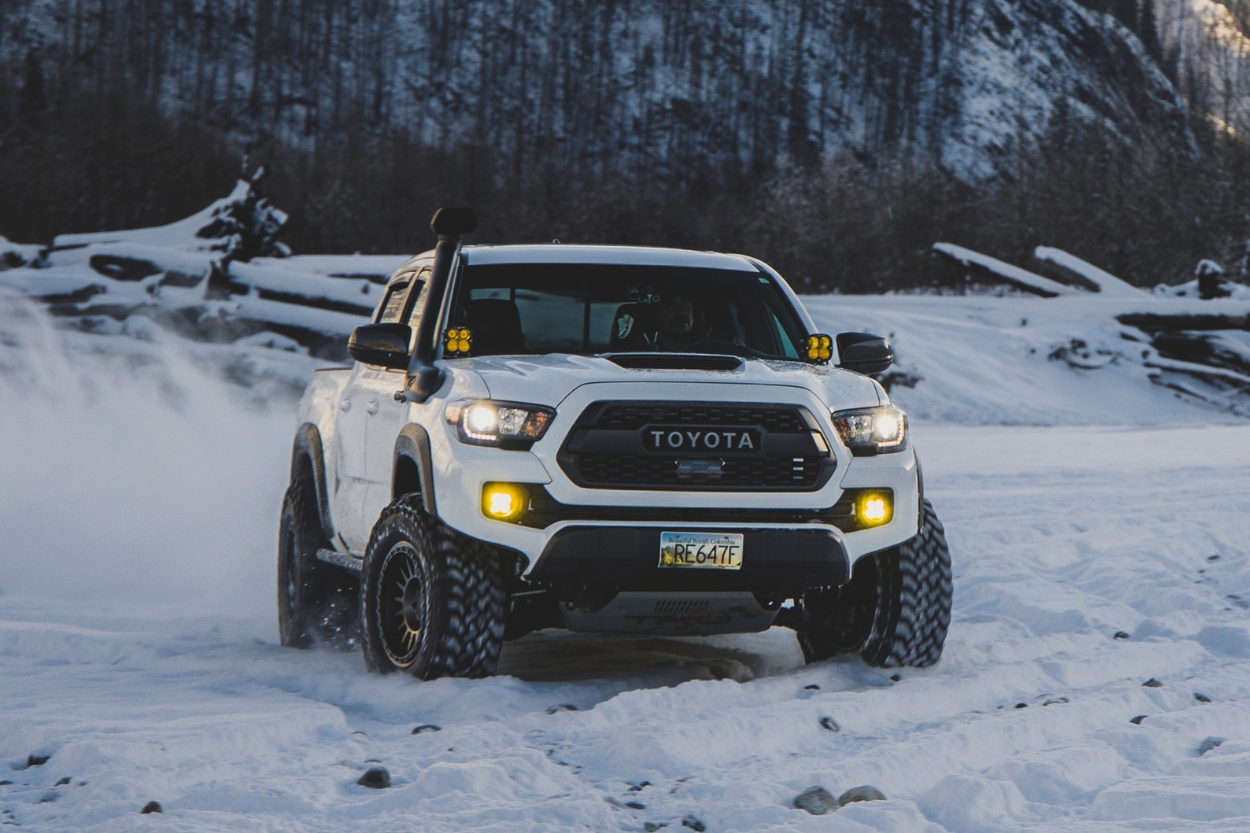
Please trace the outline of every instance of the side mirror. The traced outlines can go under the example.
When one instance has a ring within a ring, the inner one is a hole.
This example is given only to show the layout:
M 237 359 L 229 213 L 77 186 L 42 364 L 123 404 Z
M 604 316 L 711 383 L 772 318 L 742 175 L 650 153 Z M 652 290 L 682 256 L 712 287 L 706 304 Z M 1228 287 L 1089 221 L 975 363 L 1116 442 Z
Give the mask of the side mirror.
M 863 333 L 843 333 L 836 336 L 836 342 L 839 359 L 839 367 L 863 374 L 870 375 L 882 373 L 892 365 L 894 358 L 888 339 L 875 335 Z
M 412 334 L 411 328 L 407 324 L 391 323 L 361 325 L 352 331 L 348 343 L 348 351 L 354 360 L 367 364 L 382 366 L 389 369 L 403 370 L 407 368 L 409 363 L 409 346 Z

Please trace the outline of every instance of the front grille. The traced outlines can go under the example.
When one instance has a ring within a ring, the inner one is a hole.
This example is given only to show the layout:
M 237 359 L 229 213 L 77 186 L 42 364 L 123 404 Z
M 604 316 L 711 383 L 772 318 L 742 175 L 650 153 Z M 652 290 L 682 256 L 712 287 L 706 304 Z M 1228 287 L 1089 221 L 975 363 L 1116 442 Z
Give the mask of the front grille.
M 812 491 L 826 484 L 836 462 L 813 436 L 815 421 L 799 406 L 729 403 L 631 402 L 598 402 L 589 406 L 574 425 L 557 458 L 569 478 L 584 488 L 719 491 Z M 753 429 L 760 447 L 744 453 L 707 447 L 692 448 L 675 451 L 644 447 L 643 430 L 677 428 L 683 426 L 734 429 Z
M 673 456 L 642 455 L 618 453 L 590 453 L 577 456 L 577 468 L 586 484 L 601 487 L 637 487 L 641 486 L 689 488 L 697 486 L 748 491 L 755 489 L 771 490 L 810 487 L 819 477 L 821 457 L 782 458 L 778 457 L 725 458 L 719 475 L 683 472 L 677 467 L 681 458 Z
M 688 405 L 670 404 L 630 405 L 618 404 L 607 406 L 593 424 L 595 428 L 618 430 L 638 429 L 650 423 L 704 425 L 749 426 L 763 428 L 773 433 L 806 433 L 809 429 L 796 408 L 759 407 L 707 404 Z

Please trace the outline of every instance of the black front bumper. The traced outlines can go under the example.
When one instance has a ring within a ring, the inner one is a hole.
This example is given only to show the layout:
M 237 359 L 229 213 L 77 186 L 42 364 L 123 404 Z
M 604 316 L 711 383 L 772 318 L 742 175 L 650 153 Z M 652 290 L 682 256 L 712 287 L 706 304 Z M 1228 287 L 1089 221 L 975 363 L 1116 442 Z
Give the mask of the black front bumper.
M 844 585 L 849 580 L 850 560 L 839 538 L 828 529 L 718 527 L 713 531 L 744 535 L 742 567 L 737 570 L 721 569 L 659 568 L 660 532 L 708 532 L 675 524 L 656 527 L 576 525 L 561 530 L 553 536 L 530 575 L 530 580 L 567 590 L 646 591 L 749 591 L 761 595 L 789 597 L 809 588 Z

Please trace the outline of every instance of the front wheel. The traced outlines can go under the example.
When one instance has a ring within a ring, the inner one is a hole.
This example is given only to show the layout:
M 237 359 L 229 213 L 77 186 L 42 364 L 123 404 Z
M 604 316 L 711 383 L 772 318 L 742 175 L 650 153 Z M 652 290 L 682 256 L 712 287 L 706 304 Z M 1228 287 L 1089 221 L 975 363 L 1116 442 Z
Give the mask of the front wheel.
M 363 563 L 361 594 L 362 649 L 367 667 L 381 672 L 404 671 L 425 680 L 441 677 L 483 677 L 494 673 L 502 646 L 505 608 L 505 571 L 498 555 L 491 547 L 457 533 L 403 499 L 384 510 L 373 530 Z
M 803 601 L 806 626 L 799 634 L 800 645 L 808 662 L 857 651 L 867 664 L 877 667 L 927 667 L 939 661 L 950 621 L 952 598 L 951 558 L 942 525 L 929 501 L 924 501 L 921 529 L 916 536 L 899 546 L 861 559 L 855 566 L 855 575 L 848 585 L 809 593 Z

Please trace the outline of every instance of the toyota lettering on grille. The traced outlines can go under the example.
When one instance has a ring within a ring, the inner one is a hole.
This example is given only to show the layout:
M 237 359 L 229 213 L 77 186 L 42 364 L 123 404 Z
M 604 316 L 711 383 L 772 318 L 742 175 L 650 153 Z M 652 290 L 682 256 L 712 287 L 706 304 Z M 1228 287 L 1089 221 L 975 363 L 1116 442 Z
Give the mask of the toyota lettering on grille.
M 761 447 L 759 430 L 744 428 L 674 426 L 646 426 L 641 432 L 643 447 L 649 451 L 670 452 L 684 452 L 747 453 L 758 451 Z

